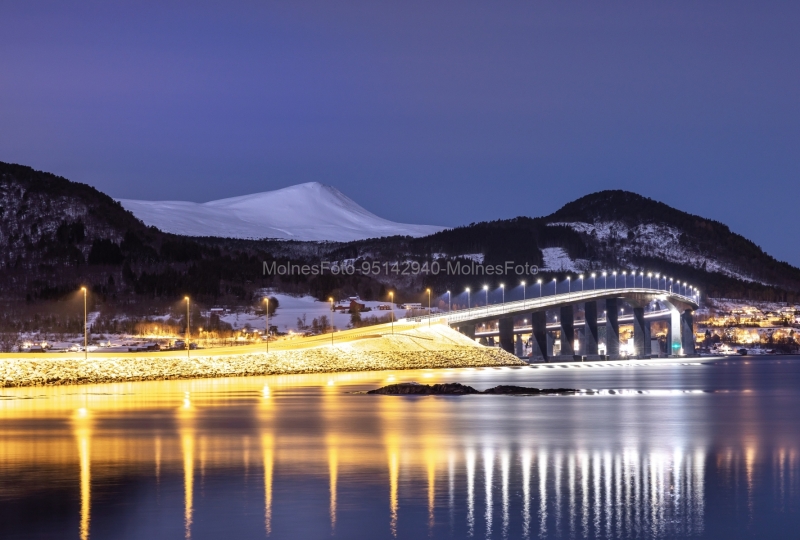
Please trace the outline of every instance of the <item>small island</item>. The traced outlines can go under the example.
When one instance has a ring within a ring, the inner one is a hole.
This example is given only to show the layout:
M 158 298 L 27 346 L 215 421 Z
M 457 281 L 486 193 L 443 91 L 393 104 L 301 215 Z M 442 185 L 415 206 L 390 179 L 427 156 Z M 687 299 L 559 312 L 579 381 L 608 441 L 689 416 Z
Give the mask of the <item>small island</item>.
M 428 385 L 415 382 L 393 384 L 366 392 L 366 394 L 391 395 L 471 395 L 475 394 L 492 395 L 525 395 L 529 396 L 546 395 L 576 395 L 581 390 L 564 388 L 544 389 L 507 385 L 500 385 L 483 391 L 479 391 L 472 387 L 458 383 L 447 383 Z

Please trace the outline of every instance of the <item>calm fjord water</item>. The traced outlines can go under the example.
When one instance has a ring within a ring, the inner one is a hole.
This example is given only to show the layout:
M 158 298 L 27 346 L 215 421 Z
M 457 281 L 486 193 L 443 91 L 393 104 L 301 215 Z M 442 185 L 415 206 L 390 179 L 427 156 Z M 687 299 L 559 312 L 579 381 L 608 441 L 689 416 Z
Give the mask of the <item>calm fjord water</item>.
M 678 538 L 794 538 L 800 526 L 800 357 L 775 357 L 664 365 L 573 367 L 393 372 L 136 383 L 81 387 L 6 389 L 0 392 L 0 535 L 4 538 L 162 539 L 275 538 Z M 643 391 L 555 397 L 469 396 L 459 397 L 411 397 L 359 395 L 350 393 L 410 379 L 422 382 L 461 382 L 482 389 L 500 384 Z

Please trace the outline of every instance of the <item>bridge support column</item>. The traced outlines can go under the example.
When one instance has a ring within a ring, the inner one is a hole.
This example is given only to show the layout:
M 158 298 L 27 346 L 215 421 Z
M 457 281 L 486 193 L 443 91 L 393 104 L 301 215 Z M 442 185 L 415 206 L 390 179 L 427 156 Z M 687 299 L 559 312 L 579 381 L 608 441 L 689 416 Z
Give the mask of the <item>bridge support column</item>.
M 646 335 L 644 315 L 644 308 L 638 307 L 634 307 L 633 310 L 634 344 L 634 356 L 643 356 L 645 353 L 645 345 L 647 337 Z
M 598 354 L 598 336 L 597 313 L 597 302 L 595 301 L 585 303 L 585 314 L 584 347 L 582 353 L 588 356 Z
M 572 357 L 574 354 L 574 326 L 573 305 L 568 305 L 566 306 L 561 306 L 560 311 L 561 343 L 561 350 L 560 355 Z
M 524 346 L 521 334 L 516 334 L 514 342 L 515 348 L 514 352 L 517 357 L 522 357 L 524 354 Z
M 531 313 L 532 330 L 532 334 L 534 345 L 534 354 L 536 354 L 536 350 L 538 347 L 538 352 L 546 363 L 552 354 L 552 344 L 546 328 L 547 318 L 546 312 L 545 311 Z
M 499 319 L 498 329 L 499 327 L 499 339 L 500 347 L 507 352 L 514 354 L 514 337 L 513 333 L 514 321 L 513 317 L 504 317 L 504 318 Z
M 460 332 L 471 339 L 475 340 L 475 332 L 476 326 L 473 324 L 463 324 L 458 327 L 458 329 Z
M 618 318 L 619 312 L 618 303 L 616 298 L 611 298 L 606 300 L 606 355 L 610 358 L 617 358 L 619 355 L 620 344 L 619 337 L 619 325 Z
M 681 315 L 679 311 L 673 307 L 670 307 L 670 318 L 667 337 L 667 355 L 678 355 L 682 347 L 681 330 Z
M 688 355 L 692 355 L 696 354 L 695 347 L 693 317 L 692 311 L 688 309 L 681 314 L 681 333 L 683 349 L 684 354 Z

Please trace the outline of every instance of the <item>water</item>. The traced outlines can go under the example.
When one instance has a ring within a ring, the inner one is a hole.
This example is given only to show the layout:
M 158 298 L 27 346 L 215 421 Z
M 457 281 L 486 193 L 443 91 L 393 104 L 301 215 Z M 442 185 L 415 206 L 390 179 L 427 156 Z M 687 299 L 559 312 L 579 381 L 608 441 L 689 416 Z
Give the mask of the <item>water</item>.
M 538 368 L 422 371 L 177 381 L 43 389 L 6 389 L 0 392 L 0 529 L 2 538 L 160 539 L 275 538 L 640 538 L 796 538 L 800 515 L 800 357 L 777 357 L 661 366 Z M 461 382 L 482 389 L 499 384 L 634 391 L 567 397 L 522 397 L 500 396 L 426 397 L 367 396 L 348 393 L 407 380 L 426 382 Z

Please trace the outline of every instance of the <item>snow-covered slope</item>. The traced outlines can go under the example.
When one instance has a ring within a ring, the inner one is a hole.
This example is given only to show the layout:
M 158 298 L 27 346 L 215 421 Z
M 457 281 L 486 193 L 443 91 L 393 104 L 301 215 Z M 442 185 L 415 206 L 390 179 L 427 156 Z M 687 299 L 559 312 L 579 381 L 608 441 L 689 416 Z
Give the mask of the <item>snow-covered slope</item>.
M 151 225 L 170 233 L 192 236 L 210 236 L 253 239 L 270 238 L 310 241 L 349 241 L 395 235 L 422 236 L 432 234 L 445 228 L 437 226 L 395 223 L 372 214 L 333 187 L 314 182 L 310 182 L 272 191 L 202 203 L 178 201 L 147 201 L 120 199 L 119 203 L 147 225 Z

